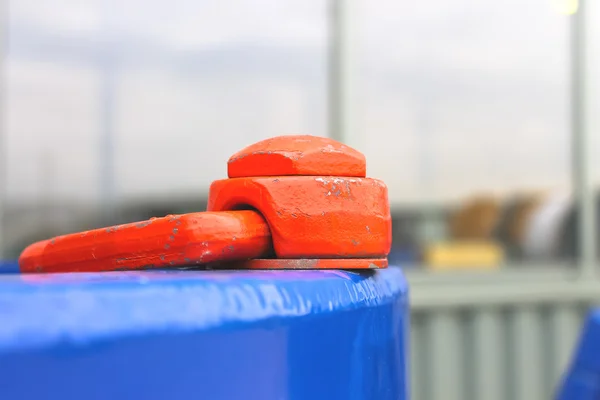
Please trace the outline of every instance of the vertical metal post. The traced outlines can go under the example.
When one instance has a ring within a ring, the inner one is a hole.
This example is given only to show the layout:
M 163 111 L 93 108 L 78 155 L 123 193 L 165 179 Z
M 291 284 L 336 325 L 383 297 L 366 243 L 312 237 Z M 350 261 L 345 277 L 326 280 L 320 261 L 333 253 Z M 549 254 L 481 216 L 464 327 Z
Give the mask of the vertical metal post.
M 579 10 L 571 17 L 571 91 L 571 117 L 573 138 L 572 143 L 573 186 L 578 214 L 578 241 L 579 269 L 582 276 L 591 277 L 595 274 L 596 258 L 596 226 L 595 192 L 591 178 L 591 165 L 592 155 L 589 105 L 589 97 L 590 85 L 588 79 L 588 47 L 586 41 L 586 0 L 579 0 Z
M 105 46 L 99 67 L 100 75 L 100 100 L 99 104 L 100 110 L 100 145 L 99 149 L 100 167 L 100 198 L 101 216 L 103 223 L 108 224 L 115 223 L 115 202 L 116 192 L 114 164 L 115 142 L 115 87 L 116 61 L 115 57 L 117 41 L 114 36 L 115 28 L 114 13 L 116 8 L 113 0 L 103 0 L 102 19 L 104 26 Z
M 421 222 L 419 236 L 419 241 L 424 244 L 428 244 L 439 239 L 442 234 L 441 220 L 437 216 L 434 201 L 433 190 L 435 186 L 434 180 L 435 176 L 433 153 L 432 122 L 431 104 L 434 97 L 432 85 L 432 71 L 425 62 L 422 68 L 422 73 L 427 79 L 427 83 L 422 85 L 421 92 L 417 101 L 418 106 L 417 113 L 418 128 L 417 132 L 418 138 L 418 157 L 419 155 L 418 173 L 420 197 Z
M 352 109 L 353 91 L 352 63 L 353 33 L 353 3 L 357 0 L 330 0 L 329 36 L 330 36 L 328 65 L 329 71 L 329 91 L 328 95 L 329 107 L 329 136 L 333 139 L 354 147 L 358 144 L 353 119 L 354 114 Z
M 5 70 L 6 51 L 8 39 L 8 0 L 0 0 L 0 260 L 4 259 L 5 253 L 5 237 L 4 239 L 7 192 L 7 158 L 8 154 L 6 146 L 6 108 L 6 92 L 7 92 Z
M 114 170 L 114 97 L 114 68 L 112 64 L 112 60 L 104 60 L 101 70 L 100 95 L 100 123 L 101 129 L 100 133 L 101 137 L 100 154 L 100 174 L 101 206 L 103 223 L 114 223 L 115 193 Z

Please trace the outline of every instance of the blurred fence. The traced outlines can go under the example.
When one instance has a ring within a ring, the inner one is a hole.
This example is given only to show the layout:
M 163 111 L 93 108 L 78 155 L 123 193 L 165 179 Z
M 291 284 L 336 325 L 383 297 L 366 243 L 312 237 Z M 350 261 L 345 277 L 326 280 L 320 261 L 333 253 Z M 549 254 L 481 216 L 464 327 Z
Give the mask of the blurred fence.
M 593 280 L 581 281 L 559 271 L 535 271 L 531 273 L 500 274 L 461 276 L 448 276 L 448 280 L 408 274 L 411 281 L 411 359 L 412 391 L 414 400 L 504 400 L 534 400 L 551 399 L 568 363 L 589 306 L 600 303 L 600 285 Z

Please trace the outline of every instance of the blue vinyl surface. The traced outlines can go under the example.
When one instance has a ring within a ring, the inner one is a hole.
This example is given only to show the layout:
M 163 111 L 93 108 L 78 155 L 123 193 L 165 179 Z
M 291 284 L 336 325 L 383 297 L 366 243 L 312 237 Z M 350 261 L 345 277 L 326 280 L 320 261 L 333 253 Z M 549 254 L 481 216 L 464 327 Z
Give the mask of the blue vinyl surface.
M 292 399 L 396 400 L 408 398 L 407 358 L 409 318 L 407 284 L 400 269 L 392 267 L 387 270 L 356 272 L 331 271 L 159 271 L 86 274 L 23 275 L 11 274 L 0 275 L 0 399 L 7 399 L 229 399 L 285 400 Z
M 20 272 L 19 268 L 18 261 L 14 260 L 0 260 L 0 274 L 14 273 L 18 273 Z
M 600 309 L 593 309 L 588 315 L 574 353 L 573 358 L 560 386 L 557 395 L 557 400 L 596 400 L 600 399 Z

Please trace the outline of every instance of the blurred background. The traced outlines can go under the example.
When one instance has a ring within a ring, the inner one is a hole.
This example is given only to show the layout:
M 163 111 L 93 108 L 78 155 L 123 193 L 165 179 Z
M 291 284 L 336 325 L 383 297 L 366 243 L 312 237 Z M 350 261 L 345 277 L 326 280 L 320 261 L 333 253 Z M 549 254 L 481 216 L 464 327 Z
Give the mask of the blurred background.
M 0 259 L 13 260 L 30 242 L 64 233 L 169 214 L 204 210 L 209 183 L 226 176 L 226 159 L 242 147 L 265 138 L 285 134 L 329 135 L 366 153 L 369 174 L 388 184 L 394 222 L 392 262 L 405 268 L 413 288 L 412 354 L 414 399 L 541 399 L 549 396 L 567 362 L 585 310 L 600 299 L 597 281 L 596 236 L 600 158 L 592 156 L 600 144 L 595 128 L 600 85 L 593 73 L 600 50 L 600 8 L 595 1 L 557 0 L 433 0 L 417 2 L 385 0 L 234 0 L 228 3 L 208 0 L 2 0 L 0 139 Z

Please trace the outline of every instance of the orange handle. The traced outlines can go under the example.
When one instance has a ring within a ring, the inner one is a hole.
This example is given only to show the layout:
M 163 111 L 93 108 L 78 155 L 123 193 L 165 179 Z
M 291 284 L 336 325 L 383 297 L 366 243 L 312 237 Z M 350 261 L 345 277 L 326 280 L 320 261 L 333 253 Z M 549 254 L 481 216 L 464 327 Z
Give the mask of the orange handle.
M 154 218 L 146 221 L 115 226 L 66 235 L 35 243 L 24 250 L 19 259 L 21 272 L 91 272 L 176 267 L 205 264 L 218 261 L 231 261 L 265 257 L 269 256 L 272 252 L 271 234 L 267 223 L 259 213 L 252 211 L 229 211 L 225 212 L 202 212 Z

